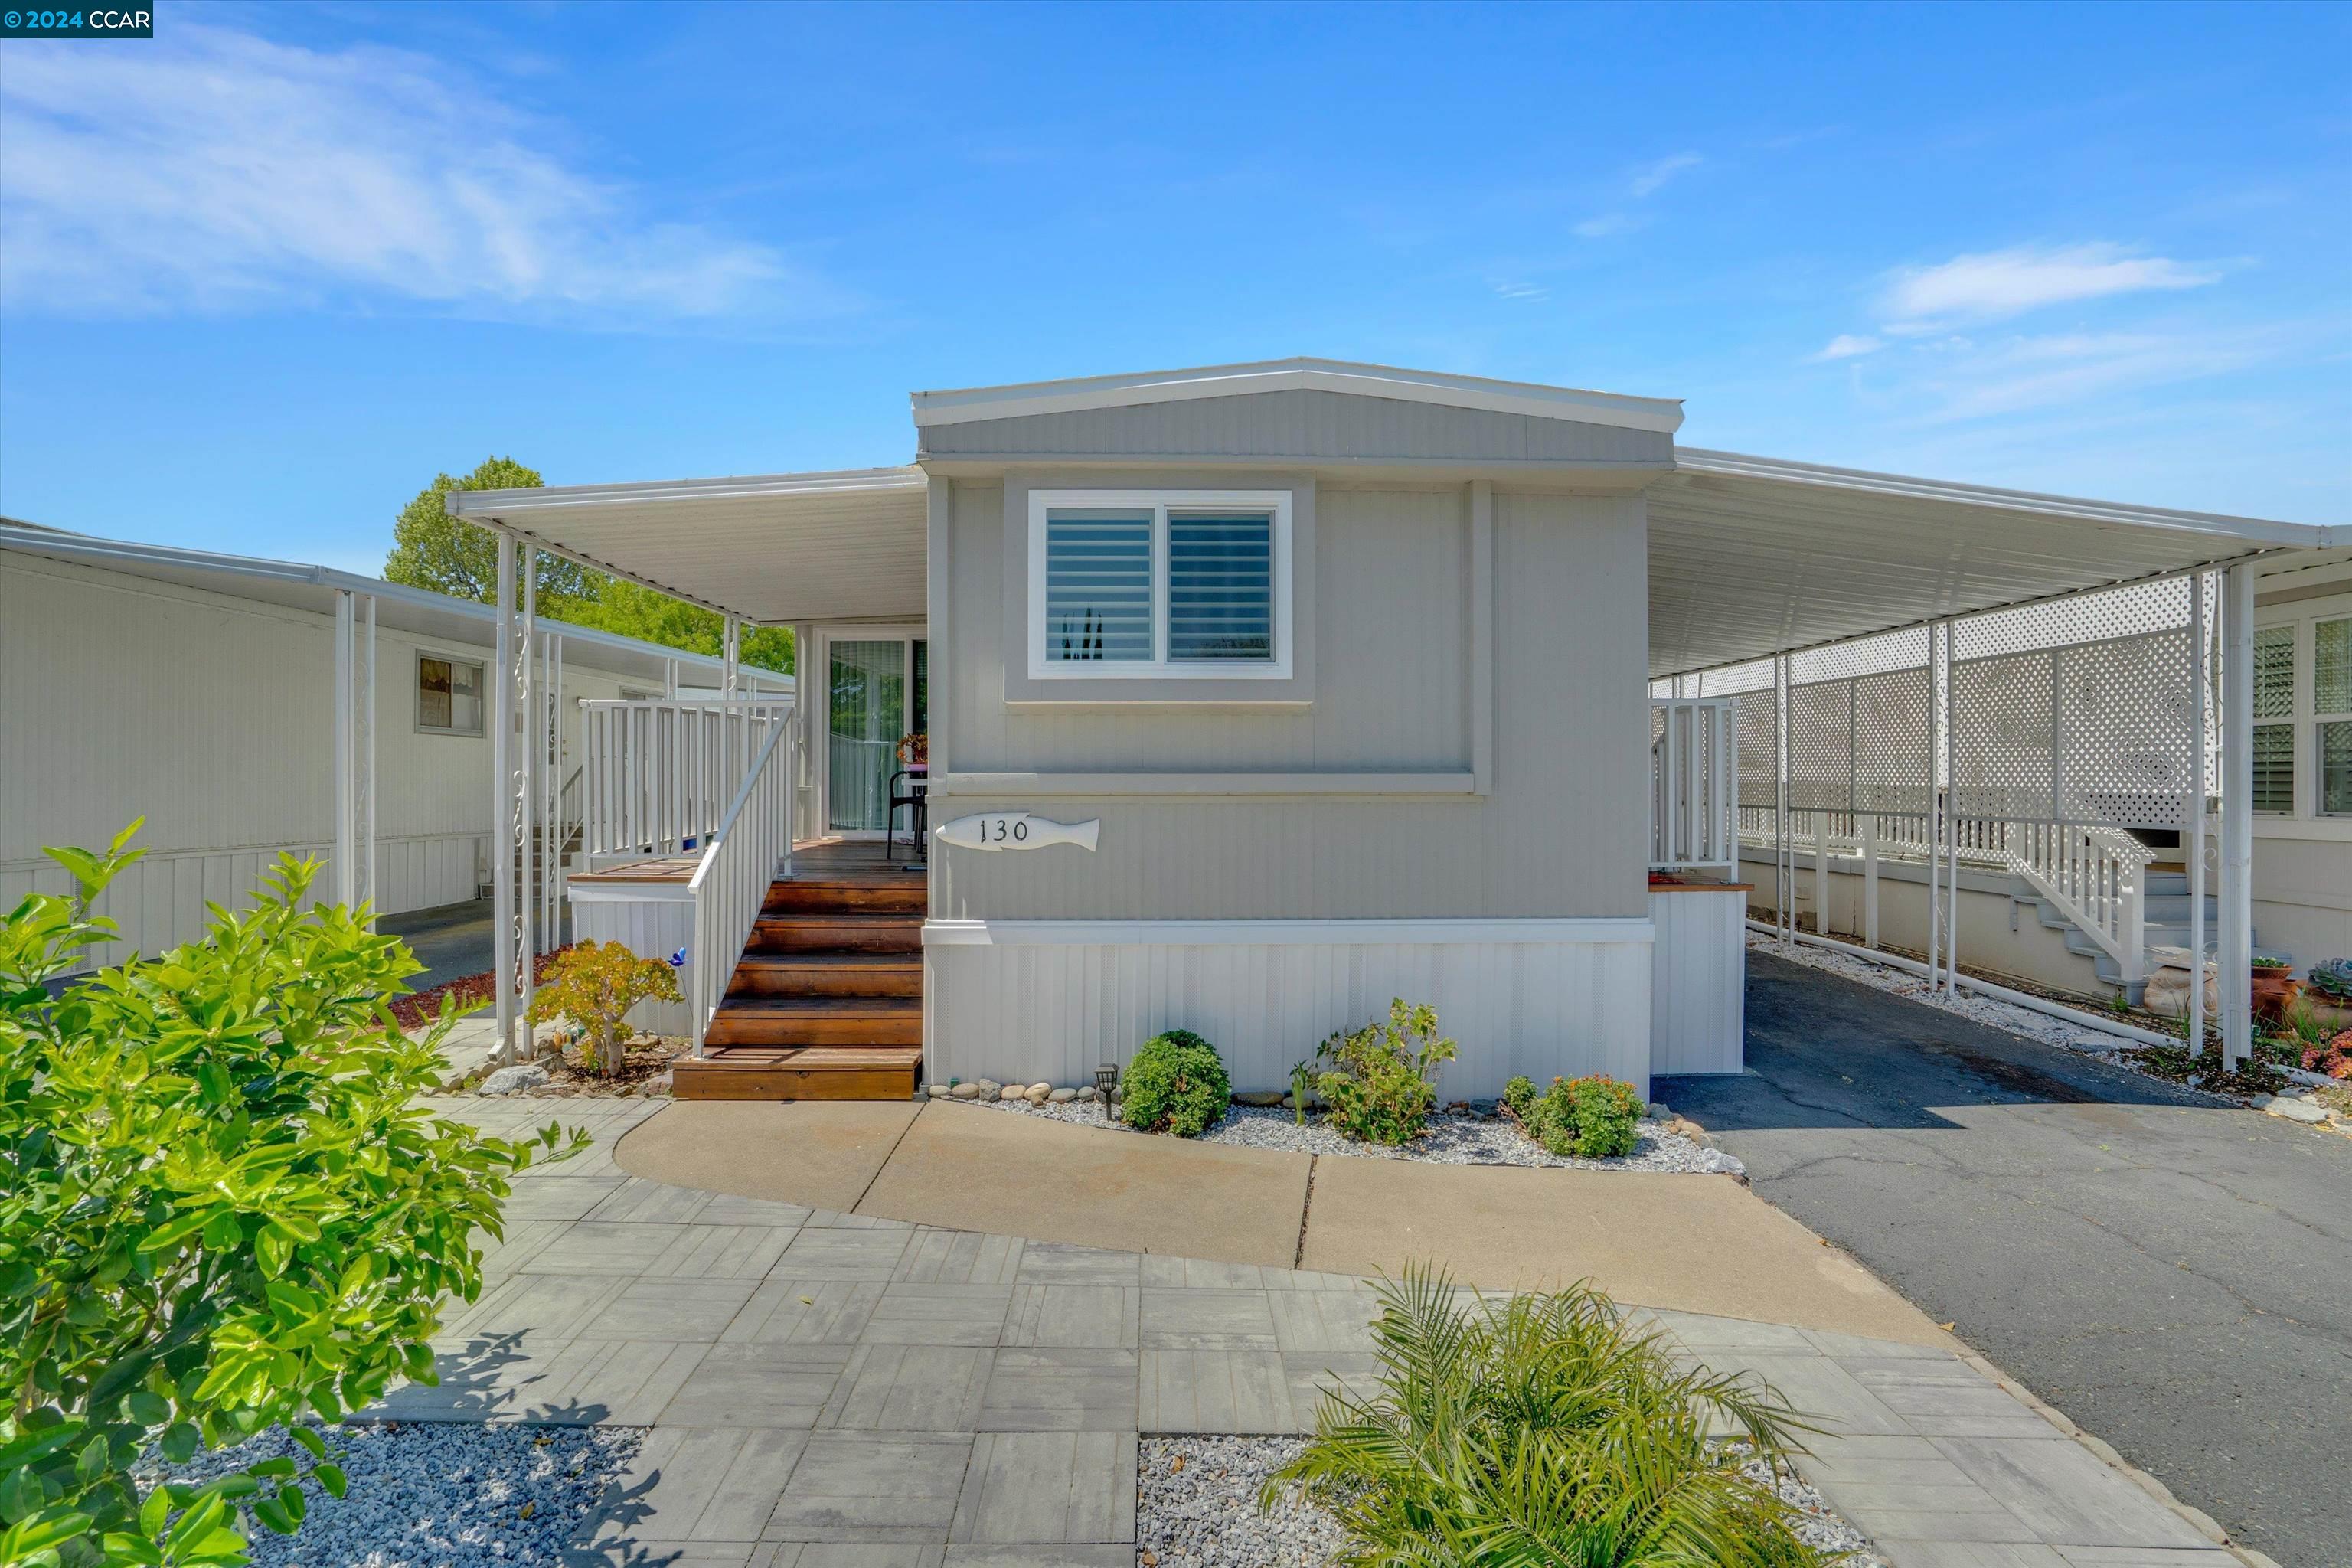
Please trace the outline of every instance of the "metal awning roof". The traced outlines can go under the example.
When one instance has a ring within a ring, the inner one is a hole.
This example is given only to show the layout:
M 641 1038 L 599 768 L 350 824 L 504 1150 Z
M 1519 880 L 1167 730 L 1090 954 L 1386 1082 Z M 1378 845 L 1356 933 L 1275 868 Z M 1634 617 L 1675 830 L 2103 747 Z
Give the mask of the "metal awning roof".
M 379 626 L 456 647 L 490 648 L 496 640 L 494 606 L 314 564 L 277 561 L 84 535 L 0 519 L 0 554 L 12 553 L 88 566 L 331 617 L 338 590 L 373 596 Z M 721 660 L 618 635 L 548 620 L 541 625 L 564 635 L 566 665 L 658 687 L 673 660 L 682 672 L 703 675 L 713 689 L 720 685 Z M 793 677 L 746 666 L 743 674 L 764 687 L 790 687 Z
M 1654 677 L 1707 668 L 1970 613 L 2168 575 L 2271 551 L 2326 547 L 2344 531 L 2249 518 L 2138 507 L 1679 447 L 1675 468 L 1649 489 L 1650 667 Z
M 713 610 L 763 626 L 807 620 L 920 619 L 926 609 L 927 476 L 916 467 L 709 479 L 446 492 L 449 514 L 510 533 L 520 540 Z

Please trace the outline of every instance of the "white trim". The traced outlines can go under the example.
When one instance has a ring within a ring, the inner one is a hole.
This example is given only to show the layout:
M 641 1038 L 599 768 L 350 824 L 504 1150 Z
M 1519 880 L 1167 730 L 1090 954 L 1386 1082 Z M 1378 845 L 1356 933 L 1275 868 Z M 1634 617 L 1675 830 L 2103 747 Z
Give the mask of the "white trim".
M 887 830 L 837 828 L 832 826 L 831 731 L 832 648 L 839 641 L 898 642 L 901 648 L 904 718 L 911 731 L 914 717 L 913 643 L 932 641 L 925 622 L 901 621 L 883 623 L 815 623 L 813 629 L 814 654 L 824 677 L 822 710 L 811 710 L 805 742 L 818 757 L 812 786 L 813 818 L 826 835 L 861 841 L 882 842 Z
M 1674 457 L 1676 473 L 1748 479 L 1856 491 L 1877 496 L 1961 504 L 2211 535 L 2237 540 L 2320 548 L 2335 543 L 2343 530 L 2271 520 L 2147 507 L 1820 465 L 1715 450 L 1678 447 Z
M 1348 362 L 1303 358 L 974 388 L 914 392 L 909 398 L 917 428 L 1011 417 L 1291 390 L 1326 391 L 1666 433 L 1679 429 L 1683 417 L 1681 400 L 1633 396 Z
M 922 491 L 928 488 L 929 478 L 920 468 L 909 467 L 500 489 L 454 489 L 445 493 L 445 507 L 450 515 L 476 521 L 504 521 L 516 514 L 618 505 L 667 504 L 704 500 Z
M 575 878 L 566 879 L 567 895 L 571 904 L 595 903 L 673 902 L 691 904 L 694 895 L 689 882 L 674 879 L 641 880 L 612 879 L 585 880 Z
M 1655 936 L 1653 921 L 1645 916 L 1539 919 L 1450 919 L 1067 921 L 926 920 L 922 928 L 924 946 L 1080 946 L 1348 945 L 1415 943 L 1493 945 L 1651 943 Z
M 1069 796 L 1344 795 L 1353 795 L 1472 796 L 1479 792 L 1475 773 L 1457 771 L 1382 772 L 1325 771 L 1284 773 L 1148 772 L 1129 773 L 933 773 L 933 790 L 940 795 L 1025 794 Z
M 1172 679 L 1223 682 L 1291 679 L 1293 673 L 1293 493 L 1289 490 L 1132 489 L 1034 489 L 1028 494 L 1028 596 L 1025 638 L 1032 680 Z M 1150 583 L 1153 658 L 1148 661 L 1084 660 L 1056 661 L 1046 658 L 1047 532 L 1049 509 L 1101 508 L 1151 511 Z M 1270 609 L 1274 658 L 1265 662 L 1200 660 L 1179 662 L 1169 658 L 1170 511 L 1193 508 L 1225 508 L 1271 514 Z

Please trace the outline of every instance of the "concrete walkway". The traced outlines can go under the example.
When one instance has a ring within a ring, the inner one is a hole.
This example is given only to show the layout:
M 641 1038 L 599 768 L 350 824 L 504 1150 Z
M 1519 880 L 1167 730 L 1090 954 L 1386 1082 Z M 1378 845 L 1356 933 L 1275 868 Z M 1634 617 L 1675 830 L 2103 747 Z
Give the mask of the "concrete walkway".
M 1748 1074 L 1736 1079 L 1661 1079 L 1658 1095 L 1703 1123 L 1748 1166 L 1757 1193 L 1835 1242 L 2052 1403 L 2242 1538 L 2291 1564 L 2352 1564 L 2352 1507 L 2317 1474 L 2344 1474 L 2352 1455 L 2352 1142 L 1983 1026 L 1841 977 L 1757 952 L 1749 953 Z
M 1135 1470 L 1140 1433 L 1308 1431 L 1319 1390 L 1369 1374 L 1371 1291 L 1353 1274 L 1148 1253 L 929 1225 L 762 1196 L 674 1185 L 626 1172 L 614 1152 L 688 1119 L 656 1101 L 451 1101 L 440 1106 L 491 1131 L 519 1132 L 555 1111 L 599 1135 L 592 1154 L 521 1178 L 480 1300 L 447 1321 L 441 1386 L 403 1388 L 379 1412 L 387 1418 L 649 1425 L 636 1467 L 582 1532 L 582 1561 L 699 1568 L 1109 1568 L 1135 1563 Z M 1983 1368 L 1941 1346 L 1670 1310 L 1647 1314 L 1686 1357 L 1760 1374 L 1835 1428 L 1801 1468 L 1902 1568 L 2228 1568 L 2236 1561 Z

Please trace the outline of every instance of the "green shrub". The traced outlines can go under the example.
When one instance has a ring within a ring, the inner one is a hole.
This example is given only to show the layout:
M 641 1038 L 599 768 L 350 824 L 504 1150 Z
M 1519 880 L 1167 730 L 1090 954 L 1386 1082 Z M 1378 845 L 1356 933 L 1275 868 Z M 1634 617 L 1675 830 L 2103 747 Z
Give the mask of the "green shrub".
M 1507 1082 L 1503 1095 L 1503 1102 L 1514 1115 L 1524 1123 L 1538 1096 L 1532 1079 L 1523 1075 L 1514 1077 Z
M 94 944 L 117 937 L 112 922 L 89 918 L 89 903 L 132 860 L 128 831 L 106 852 L 49 850 L 78 883 L 77 897 L 29 896 L 0 923 L 0 1371 L 9 1399 L 0 1415 L 0 1563 L 68 1568 L 103 1563 L 236 1564 L 247 1561 L 247 1516 L 283 1534 L 299 1526 L 310 1484 L 340 1497 L 345 1482 L 305 1418 L 335 1419 L 374 1400 L 401 1376 L 430 1382 L 442 1299 L 476 1300 L 482 1283 L 472 1228 L 498 1236 L 508 1178 L 531 1163 L 533 1145 L 488 1139 L 412 1103 L 436 1088 L 454 1005 L 421 1043 L 402 1034 L 382 999 L 421 968 L 404 946 L 342 908 L 299 909 L 318 867 L 282 857 L 249 913 L 215 912 L 205 940 L 49 993 Z M 157 1484 L 142 1497 L 131 1467 L 151 1450 L 173 1464 L 284 1426 L 309 1458 L 270 1459 L 199 1486 Z
M 1333 1064 L 1318 1079 L 1317 1089 L 1329 1107 L 1329 1123 L 1349 1138 L 1399 1146 L 1420 1135 L 1435 1100 L 1434 1068 L 1456 1056 L 1455 1041 L 1434 1037 L 1437 1022 L 1434 1008 L 1425 1004 L 1414 1005 L 1392 998 L 1390 1018 L 1349 1034 L 1334 1034 L 1318 1047 L 1317 1059 Z
M 1458 1303 L 1445 1277 L 1410 1268 L 1402 1284 L 1383 1280 L 1375 1337 L 1380 1377 L 1365 1396 L 1336 1392 L 1323 1397 L 1308 1447 L 1262 1489 L 1260 1505 L 1270 1509 L 1295 1482 L 1336 1514 L 1350 1541 L 1338 1561 L 1353 1564 L 1575 1564 L 1579 1568 L 1683 1568 L 1700 1563 L 1760 1568 L 1816 1568 L 1827 1561 L 1795 1534 L 1801 1514 L 1740 1467 L 1750 1457 L 1784 1466 L 1795 1434 L 1812 1429 L 1774 1391 L 1742 1377 L 1679 1370 L 1659 1336 L 1635 1331 L 1609 1300 L 1586 1287 Z M 1754 1445 L 1748 1453 L 1710 1440 L 1711 1429 Z
M 1554 1155 L 1604 1159 L 1630 1153 L 1638 1144 L 1638 1121 L 1646 1106 L 1632 1085 L 1597 1075 L 1573 1079 L 1554 1079 L 1549 1088 L 1538 1097 L 1526 1079 L 1516 1079 L 1506 1089 L 1506 1102 L 1528 1135 Z M 1529 1092 L 1514 1100 L 1513 1089 L 1526 1084 Z
M 1197 1137 L 1223 1114 L 1230 1101 L 1230 1080 L 1213 1045 L 1188 1030 L 1175 1029 L 1156 1036 L 1140 1047 L 1129 1065 L 1122 1081 L 1122 1114 L 1129 1126 L 1145 1131 L 1166 1131 L 1183 1137 Z
M 562 1016 L 585 1031 L 582 1045 L 583 1064 L 591 1073 L 610 1076 L 622 1070 L 631 1030 L 625 1016 L 641 1000 L 681 1001 L 673 968 L 658 959 L 640 959 L 623 943 L 588 941 L 561 951 L 535 991 L 528 1019 L 535 1024 Z

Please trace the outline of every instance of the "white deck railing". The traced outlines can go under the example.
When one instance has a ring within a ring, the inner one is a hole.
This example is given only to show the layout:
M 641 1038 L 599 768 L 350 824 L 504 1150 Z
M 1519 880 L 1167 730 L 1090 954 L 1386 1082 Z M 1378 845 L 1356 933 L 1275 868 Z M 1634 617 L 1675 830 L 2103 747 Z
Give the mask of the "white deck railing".
M 720 820 L 709 833 L 689 886 L 693 904 L 693 932 L 686 968 L 691 1048 L 697 1057 L 703 1055 L 708 1025 L 725 996 L 734 971 L 776 879 L 790 875 L 793 837 L 792 759 L 795 717 L 788 704 L 772 717 Z
M 1738 834 L 1734 819 L 1736 750 L 1732 737 L 1733 708 L 1728 699 L 1653 699 L 1653 718 L 1650 868 L 1661 871 L 1704 868 L 1737 871 Z
M 1961 816 L 1949 821 L 1952 846 L 1958 861 L 2007 872 L 2021 879 L 2115 960 L 2127 986 L 2146 979 L 2146 908 L 2147 876 L 2156 853 L 2120 829 L 2050 822 Z M 1863 858 L 1866 881 L 1875 884 L 1875 862 L 1881 858 L 1926 860 L 1931 854 L 1933 829 L 1926 814 L 1848 812 L 1791 809 L 1789 834 L 1801 862 L 1810 853 L 1818 876 L 1831 854 Z M 1749 846 L 1770 847 L 1776 842 L 1773 808 L 1745 805 L 1738 808 L 1738 836 Z M 1874 886 L 1865 891 L 1865 903 L 1874 915 Z M 1875 943 L 1874 919 L 1868 938 Z
M 715 833 L 755 757 L 792 710 L 790 700 L 759 699 L 583 700 L 584 793 L 581 851 L 592 869 L 646 857 L 683 855 L 699 848 Z

